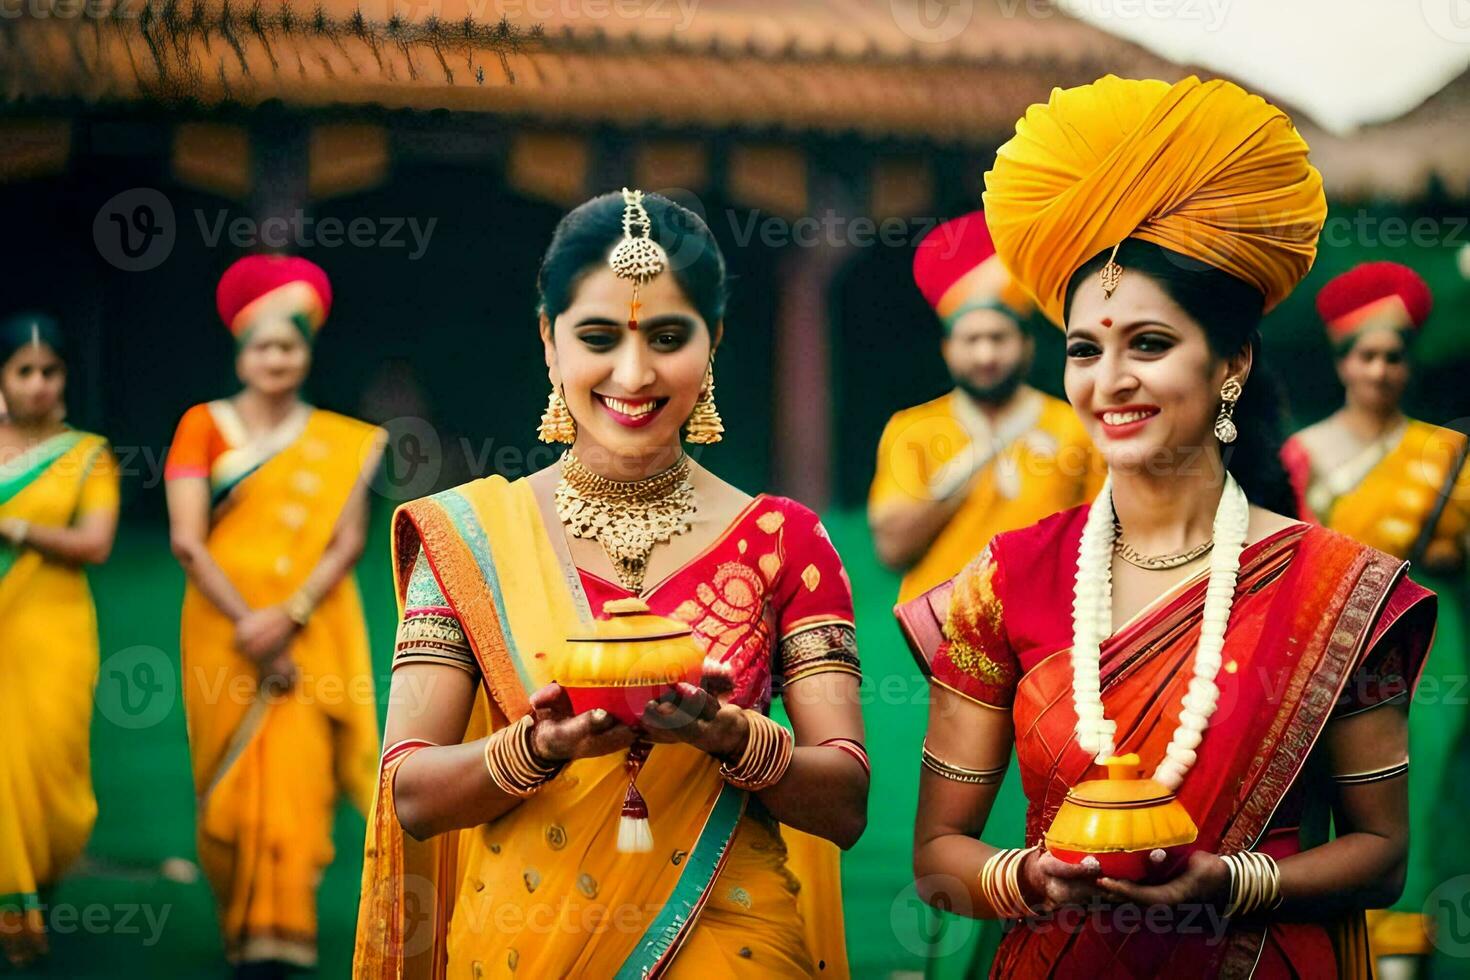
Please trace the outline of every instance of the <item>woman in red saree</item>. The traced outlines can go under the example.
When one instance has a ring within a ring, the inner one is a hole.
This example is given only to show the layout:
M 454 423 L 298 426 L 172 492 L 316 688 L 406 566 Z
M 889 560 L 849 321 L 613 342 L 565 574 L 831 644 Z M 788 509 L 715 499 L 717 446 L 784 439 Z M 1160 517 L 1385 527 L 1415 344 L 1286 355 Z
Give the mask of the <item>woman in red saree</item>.
M 954 582 L 898 611 L 934 681 L 914 851 L 920 893 L 979 917 L 1015 919 L 992 966 L 995 976 L 1366 976 L 1362 909 L 1391 902 L 1402 885 L 1407 847 L 1406 691 L 1416 681 L 1432 632 L 1434 597 L 1405 578 L 1403 562 L 1327 530 L 1283 517 L 1292 500 L 1272 436 L 1273 411 L 1263 381 L 1257 322 L 1307 272 L 1324 213 L 1320 177 L 1306 161 L 1306 147 L 1279 111 L 1227 82 L 1134 82 L 1109 77 L 1032 108 L 987 178 L 986 206 L 1003 260 L 1067 334 L 1066 394 L 1109 464 L 1111 481 L 1097 502 L 1000 536 Z M 1105 877 L 1094 858 L 1070 864 L 1039 846 L 1069 789 L 1096 773 L 1098 731 L 1106 748 L 1139 756 L 1174 793 L 1199 830 L 1186 863 L 1162 883 L 1142 884 Z M 1025 852 L 999 852 L 977 839 L 1013 746 L 1028 802 Z M 1111 575 L 1089 695 L 1086 588 L 1094 575 Z M 1222 538 L 1228 499 L 1243 492 L 1236 540 Z M 1219 668 L 1202 684 L 1199 663 L 1217 640 Z
M 563 218 L 541 267 L 541 332 L 553 391 L 540 433 L 544 441 L 572 444 L 557 463 L 513 482 L 494 475 L 403 506 L 395 517 L 394 554 L 402 610 L 379 789 L 368 833 L 354 974 L 362 978 L 847 976 L 836 846 L 851 846 L 864 827 L 867 784 L 850 588 L 838 555 L 814 513 L 794 501 L 764 494 L 750 497 L 688 459 L 682 444 L 717 442 L 722 427 L 713 402 L 713 357 L 721 336 L 726 272 L 717 244 L 701 219 L 667 199 L 626 191 L 592 199 Z M 574 714 L 564 681 L 566 639 L 596 629 L 595 620 L 634 607 L 688 627 L 704 655 L 704 684 L 629 702 L 631 725 L 603 708 Z M 648 261 L 631 283 L 618 258 L 638 249 Z M 792 724 L 790 731 L 767 716 L 778 692 Z M 753 773 L 746 763 L 777 746 L 772 763 Z

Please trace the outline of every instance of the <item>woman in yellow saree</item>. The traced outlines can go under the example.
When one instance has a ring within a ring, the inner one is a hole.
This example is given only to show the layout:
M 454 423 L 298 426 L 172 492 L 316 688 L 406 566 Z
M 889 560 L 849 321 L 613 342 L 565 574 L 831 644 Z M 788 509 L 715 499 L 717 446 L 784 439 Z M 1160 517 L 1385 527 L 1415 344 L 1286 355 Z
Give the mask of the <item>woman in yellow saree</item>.
M 1424 674 L 1434 685 L 1414 705 L 1410 735 L 1415 763 L 1409 778 L 1414 818 L 1408 875 L 1403 895 L 1391 911 L 1374 911 L 1369 917 L 1371 943 L 1384 975 L 1407 976 L 1431 955 L 1435 924 L 1425 903 L 1443 876 L 1435 870 L 1470 867 L 1470 851 L 1460 825 L 1467 801 L 1463 778 L 1470 761 L 1470 727 L 1454 688 L 1470 671 L 1465 648 L 1470 597 L 1466 574 L 1467 547 L 1470 543 L 1470 466 L 1466 466 L 1466 435 L 1405 416 L 1400 407 L 1410 376 L 1409 357 L 1412 341 L 1430 314 L 1433 297 L 1421 276 L 1401 264 L 1380 261 L 1362 264 L 1326 283 L 1316 301 L 1335 354 L 1337 371 L 1345 392 L 1345 405 L 1329 417 L 1296 433 L 1283 447 L 1282 457 L 1297 492 L 1299 516 L 1410 562 L 1415 580 L 1441 595 L 1435 647 Z
M 118 491 L 116 467 L 104 439 L 66 427 L 61 421 L 65 376 L 60 330 L 49 316 L 24 313 L 0 322 L 0 393 L 10 414 L 0 422 L 0 714 L 8 728 L 7 749 L 0 757 L 0 948 L 11 965 L 21 966 L 47 951 L 44 897 L 86 845 L 97 813 L 90 772 L 90 723 L 99 656 L 95 610 L 82 565 L 104 562 L 110 551 L 117 523 Z
M 850 590 L 840 560 L 813 512 L 790 500 L 763 494 L 750 498 L 688 459 L 680 441 L 716 442 L 723 428 L 713 403 L 713 355 L 722 331 L 725 265 L 709 230 L 697 216 L 662 197 L 626 191 L 593 199 L 571 212 L 560 225 L 541 267 L 541 330 L 553 391 L 541 438 L 573 445 L 557 464 L 513 482 L 492 476 L 407 505 L 395 517 L 394 552 L 402 611 L 380 784 L 367 844 L 354 974 L 363 978 L 846 976 L 836 845 L 851 846 L 864 828 L 867 786 Z M 597 629 L 600 615 L 647 609 L 672 633 L 690 629 L 705 658 L 702 686 L 681 683 L 653 701 L 644 695 L 574 714 L 564 649 L 568 638 Z M 766 716 L 775 692 L 782 694 L 795 734 Z
M 287 967 L 311 967 L 316 961 L 316 886 L 332 856 L 331 825 L 339 793 L 365 812 L 372 795 L 378 750 L 375 706 L 365 624 L 353 569 L 365 542 L 369 485 L 384 439 L 372 425 L 305 405 L 298 396 L 310 362 L 310 342 L 326 316 L 331 294 L 322 270 L 302 259 L 252 255 L 231 266 L 219 284 L 220 314 L 239 341 L 237 369 L 245 389 L 236 397 L 195 406 L 183 415 L 165 469 L 173 549 L 188 575 L 181 620 L 183 685 L 197 800 L 197 840 L 200 862 L 216 894 L 228 958 L 242 977 L 284 976 Z

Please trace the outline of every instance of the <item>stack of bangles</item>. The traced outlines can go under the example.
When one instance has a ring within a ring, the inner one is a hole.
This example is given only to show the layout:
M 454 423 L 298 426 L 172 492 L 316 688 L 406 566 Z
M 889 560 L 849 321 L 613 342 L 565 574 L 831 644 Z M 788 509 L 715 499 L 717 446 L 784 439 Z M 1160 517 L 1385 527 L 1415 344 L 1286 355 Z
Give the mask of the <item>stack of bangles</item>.
M 735 763 L 723 763 L 720 767 L 720 774 L 725 781 L 740 789 L 755 791 L 766 789 L 782 779 L 790 767 L 794 752 L 794 740 L 791 732 L 773 720 L 755 710 L 745 709 L 745 715 L 748 725 L 749 735 L 745 750 Z
M 1225 917 L 1244 916 L 1260 911 L 1271 911 L 1281 906 L 1280 872 L 1276 861 L 1268 855 L 1260 852 L 1243 852 L 1221 856 L 1230 871 L 1229 901 L 1224 911 Z
M 548 763 L 538 758 L 532 749 L 531 730 L 534 719 L 529 714 L 513 724 L 494 733 L 486 739 L 484 749 L 485 764 L 491 778 L 497 788 L 508 795 L 520 798 L 528 798 L 557 775 L 563 765 L 559 763 Z
M 1022 919 L 1038 915 L 1037 911 L 1029 906 L 1021 892 L 1019 874 L 1026 857 L 1039 848 L 1035 846 L 1027 848 L 998 850 L 986 861 L 980 872 L 978 882 L 982 896 L 1000 919 Z

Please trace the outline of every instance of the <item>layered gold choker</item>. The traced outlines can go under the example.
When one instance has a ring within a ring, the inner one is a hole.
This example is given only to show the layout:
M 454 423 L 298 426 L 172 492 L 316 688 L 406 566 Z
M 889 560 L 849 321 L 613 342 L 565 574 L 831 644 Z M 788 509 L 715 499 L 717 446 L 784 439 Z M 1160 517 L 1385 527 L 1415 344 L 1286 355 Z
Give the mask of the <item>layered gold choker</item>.
M 562 456 L 560 481 L 554 495 L 558 516 L 572 537 L 597 540 L 614 567 L 620 584 L 634 594 L 642 591 L 649 555 L 654 547 L 690 530 L 696 509 L 693 486 L 689 481 L 690 461 L 683 454 L 673 466 L 645 480 L 615 481 L 594 473 L 570 451 Z

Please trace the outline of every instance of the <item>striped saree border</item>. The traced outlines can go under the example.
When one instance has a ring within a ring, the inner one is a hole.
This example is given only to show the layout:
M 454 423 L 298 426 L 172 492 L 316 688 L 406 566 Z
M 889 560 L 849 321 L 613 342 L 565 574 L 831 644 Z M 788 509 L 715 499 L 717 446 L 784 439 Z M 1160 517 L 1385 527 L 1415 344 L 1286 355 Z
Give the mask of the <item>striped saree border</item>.
M 528 674 L 520 660 L 505 617 L 503 599 L 496 583 L 493 559 L 486 536 L 468 501 L 454 489 L 401 506 L 395 521 L 395 548 L 400 600 L 406 587 L 406 567 L 411 569 L 413 536 L 405 534 L 405 521 L 414 530 L 439 587 L 454 608 L 481 667 L 482 681 L 491 699 L 508 720 L 517 718 L 530 711 Z
M 730 845 L 746 807 L 749 794 L 726 783 L 721 789 L 702 830 L 685 863 L 678 882 L 633 951 L 615 976 L 615 980 L 645 980 L 658 977 L 672 962 L 707 899 L 728 854 Z
M 30 485 L 55 463 L 89 437 L 96 439 L 99 447 L 102 443 L 101 439 L 81 430 L 70 429 L 59 433 L 31 447 L 0 467 L 0 504 L 7 503 Z

